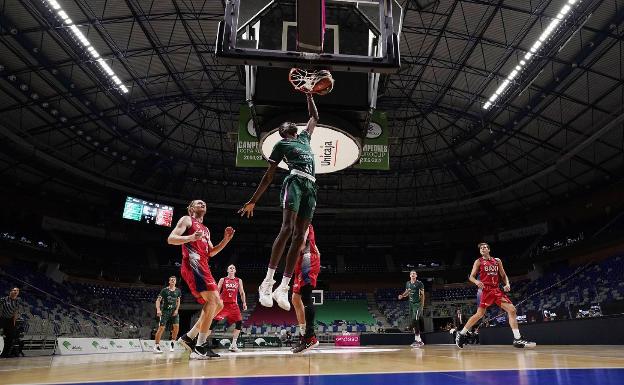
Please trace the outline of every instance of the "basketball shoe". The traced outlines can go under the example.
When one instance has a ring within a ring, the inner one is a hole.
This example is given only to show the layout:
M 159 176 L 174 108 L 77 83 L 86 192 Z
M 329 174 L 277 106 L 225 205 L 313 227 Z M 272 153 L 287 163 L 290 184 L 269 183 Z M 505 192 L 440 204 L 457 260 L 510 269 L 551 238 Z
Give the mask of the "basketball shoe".
M 535 342 L 527 341 L 521 337 L 517 339 L 514 339 L 513 344 L 514 347 L 519 348 L 532 348 L 536 347 L 536 343 Z
M 272 288 L 275 282 L 274 280 L 270 281 L 264 280 L 259 287 L 258 292 L 259 290 L 259 301 L 262 306 L 269 307 L 273 307 Z
M 178 338 L 178 342 L 187 350 L 191 352 L 193 352 L 195 347 L 195 343 L 194 340 L 187 336 L 186 332 L 185 334 Z
M 207 341 L 207 342 L 202 345 L 196 346 L 195 345 L 194 352 L 197 354 L 201 356 L 209 358 L 213 358 L 220 357 L 220 355 L 216 353 L 212 350 L 210 346 L 210 342 Z
M 162 354 L 163 352 L 163 351 L 160 346 L 160 345 L 156 344 L 158 345 L 155 345 L 153 350 L 155 354 Z
M 283 310 L 290 311 L 291 307 L 288 298 L 288 294 L 289 286 L 284 286 L 280 285 L 272 294 L 272 298 L 276 301 L 280 308 L 285 309 Z
M 457 332 L 456 335 L 455 341 L 458 348 L 463 349 L 464 346 L 467 342 L 467 336 L 461 333 L 462 332 Z
M 174 352 L 175 348 L 175 344 L 174 341 L 172 341 L 171 340 L 170 345 L 169 351 L 171 352 Z
M 316 336 L 310 336 L 312 337 L 303 338 L 299 345 L 298 345 L 293 349 L 293 353 L 303 353 L 312 349 L 318 346 L 319 342 Z

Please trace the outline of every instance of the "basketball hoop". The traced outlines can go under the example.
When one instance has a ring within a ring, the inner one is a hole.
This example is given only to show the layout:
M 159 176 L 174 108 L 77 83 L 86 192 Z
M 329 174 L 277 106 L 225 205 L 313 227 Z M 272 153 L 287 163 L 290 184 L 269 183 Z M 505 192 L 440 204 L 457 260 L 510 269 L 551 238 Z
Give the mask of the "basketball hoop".
M 297 68 L 292 68 L 289 73 L 289 81 L 297 91 L 309 94 L 315 94 L 324 95 L 329 93 L 333 88 L 334 81 L 330 72 L 326 70 L 310 71 Z

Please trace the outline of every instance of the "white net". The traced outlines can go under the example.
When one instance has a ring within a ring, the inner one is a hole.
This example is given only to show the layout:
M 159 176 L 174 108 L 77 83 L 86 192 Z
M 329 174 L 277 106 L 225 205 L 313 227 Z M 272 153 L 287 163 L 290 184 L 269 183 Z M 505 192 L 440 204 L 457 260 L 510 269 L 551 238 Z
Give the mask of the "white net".
M 326 70 L 310 71 L 297 68 L 291 68 L 289 75 L 289 80 L 295 89 L 298 91 L 306 93 L 326 93 L 330 91 L 333 86 L 333 78 L 330 72 Z M 315 87 L 322 79 L 327 79 L 331 85 L 320 90 L 315 89 Z

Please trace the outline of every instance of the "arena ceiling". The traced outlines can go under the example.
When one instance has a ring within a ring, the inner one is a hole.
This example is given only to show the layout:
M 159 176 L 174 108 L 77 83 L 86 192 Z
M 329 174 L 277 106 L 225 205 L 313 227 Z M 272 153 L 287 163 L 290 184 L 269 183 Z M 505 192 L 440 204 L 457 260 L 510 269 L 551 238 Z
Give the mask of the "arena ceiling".
M 622 124 L 624 99 L 624 0 L 585 0 L 576 5 L 563 27 L 496 104 L 486 111 L 483 105 L 530 48 L 566 1 L 456 0 L 423 1 L 401 0 L 405 12 L 400 40 L 402 66 L 399 72 L 386 78 L 377 108 L 388 113 L 390 128 L 390 171 L 349 170 L 319 177 L 319 212 L 350 213 L 365 208 L 371 213 L 409 212 L 436 217 L 481 216 L 498 212 L 526 211 L 622 178 L 624 143 Z M 246 95 L 236 66 L 220 64 L 213 54 L 218 21 L 223 17 L 223 0 L 57 0 L 130 91 L 123 94 L 99 69 L 91 56 L 74 41 L 60 19 L 52 17 L 44 1 L 0 0 L 0 115 L 0 173 L 4 181 L 66 196 L 97 198 L 98 191 L 111 190 L 174 202 L 200 196 L 216 207 L 235 208 L 251 196 L 264 170 L 234 168 L 238 110 Z M 279 180 L 262 203 L 268 207 L 278 200 Z

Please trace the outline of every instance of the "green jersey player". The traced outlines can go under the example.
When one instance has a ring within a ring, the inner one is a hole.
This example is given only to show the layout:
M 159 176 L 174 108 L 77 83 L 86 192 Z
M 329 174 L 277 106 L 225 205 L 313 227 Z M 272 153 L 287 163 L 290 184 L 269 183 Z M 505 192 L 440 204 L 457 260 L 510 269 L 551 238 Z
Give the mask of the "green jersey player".
M 415 348 L 422 347 L 424 344 L 421 339 L 420 334 L 420 328 L 419 321 L 422 314 L 425 299 L 424 286 L 422 282 L 417 279 L 417 272 L 413 269 L 410 273 L 410 280 L 406 282 L 405 291 L 397 297 L 400 300 L 406 297 L 409 297 L 409 316 L 410 326 L 413 330 L 415 335 L 415 341 L 411 346 Z
M 176 284 L 177 280 L 175 276 L 171 276 L 168 281 L 169 285 L 161 290 L 156 300 L 156 311 L 159 318 L 159 327 L 155 336 L 155 342 L 154 353 L 162 353 L 163 351 L 160 346 L 160 341 L 169 320 L 172 326 L 171 336 L 170 351 L 174 351 L 174 341 L 176 340 L 179 329 L 179 315 L 178 313 L 180 304 L 181 294 L 180 289 L 176 288 Z
M 266 277 L 259 288 L 259 299 L 262 306 L 272 307 L 274 299 L 282 309 L 290 310 L 290 304 L 288 298 L 289 285 L 297 260 L 304 244 L 306 230 L 311 222 L 316 205 L 316 193 L 317 189 L 315 181 L 314 156 L 310 145 L 311 137 L 318 121 L 318 113 L 312 95 L 307 94 L 307 102 L 309 117 L 306 128 L 299 134 L 295 123 L 289 122 L 282 123 L 278 129 L 282 139 L 274 147 L 269 159 L 269 166 L 252 198 L 238 211 L 243 216 L 251 217 L 256 203 L 271 182 L 279 163 L 283 160 L 288 166 L 290 173 L 284 180 L 280 198 L 283 214 L 281 229 L 273 245 Z M 285 249 L 286 243 L 290 237 L 291 241 L 287 254 L 284 272 L 281 283 L 276 290 L 272 291 L 274 281 L 273 276 Z

